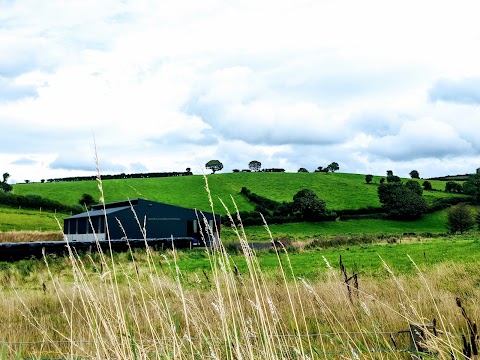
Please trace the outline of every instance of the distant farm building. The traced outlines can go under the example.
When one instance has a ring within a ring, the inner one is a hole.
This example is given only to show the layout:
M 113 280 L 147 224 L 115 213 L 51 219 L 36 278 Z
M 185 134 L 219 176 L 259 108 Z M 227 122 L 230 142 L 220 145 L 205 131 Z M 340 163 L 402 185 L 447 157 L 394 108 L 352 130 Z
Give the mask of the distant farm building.
M 97 239 L 102 241 L 107 239 L 107 231 L 110 239 L 144 239 L 142 231 L 145 226 L 146 239 L 177 238 L 183 238 L 190 237 L 201 244 L 204 238 L 208 246 L 212 238 L 209 228 L 213 231 L 213 239 L 218 239 L 219 235 L 215 223 L 220 227 L 220 216 L 209 213 L 143 199 L 135 199 L 104 204 L 94 205 L 90 211 L 72 216 L 64 219 L 64 233 L 69 241 L 91 241 Z

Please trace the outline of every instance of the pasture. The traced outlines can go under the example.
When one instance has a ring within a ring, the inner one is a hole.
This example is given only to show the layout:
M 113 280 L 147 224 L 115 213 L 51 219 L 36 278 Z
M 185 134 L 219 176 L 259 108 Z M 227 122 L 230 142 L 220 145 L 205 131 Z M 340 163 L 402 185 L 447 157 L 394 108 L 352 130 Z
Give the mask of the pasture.
M 426 329 L 422 345 L 441 359 L 465 359 L 462 335 L 474 345 L 480 345 L 466 322 L 466 316 L 474 322 L 479 320 L 480 276 L 478 231 L 473 231 L 463 236 L 446 235 L 444 210 L 408 222 L 374 219 L 287 224 L 241 228 L 222 228 L 224 246 L 214 249 L 159 251 L 148 249 L 119 253 L 72 253 L 66 257 L 48 256 L 43 260 L 24 260 L 0 264 L 0 310 L 2 358 L 159 359 L 407 359 L 418 351 L 410 345 L 408 328 L 411 323 L 435 323 L 435 333 Z M 218 198 L 224 199 L 232 211 L 231 194 L 240 210 L 252 211 L 254 206 L 238 193 L 242 187 L 276 201 L 289 201 L 299 189 L 310 188 L 326 201 L 329 209 L 356 209 L 379 205 L 375 184 L 365 184 L 363 174 L 316 174 L 236 173 L 207 176 L 214 207 L 222 214 L 226 213 Z M 209 196 L 202 176 L 189 176 L 178 178 L 111 180 L 102 182 L 107 202 L 139 197 L 210 211 Z M 14 190 L 18 194 L 33 193 L 74 205 L 83 193 L 97 194 L 97 181 L 62 183 L 16 184 Z M 17 230 L 55 230 L 51 222 L 55 215 L 32 210 L 0 208 L 0 216 L 19 217 Z M 252 251 L 247 241 L 267 243 L 278 238 L 284 245 L 270 250 Z M 427 201 L 454 196 L 441 191 L 424 192 Z M 437 190 L 441 190 L 444 182 L 431 182 Z
M 1 263 L 0 284 L 3 296 L 0 302 L 0 337 L 4 342 L 4 358 L 109 358 L 136 359 L 199 358 L 336 359 L 353 358 L 376 359 L 409 359 L 408 334 L 397 332 L 408 328 L 409 322 L 427 323 L 435 319 L 440 335 L 429 334 L 425 346 L 437 350 L 441 359 L 463 358 L 461 336 L 469 333 L 461 309 L 475 322 L 480 315 L 478 306 L 480 269 L 477 260 L 480 250 L 478 238 L 454 237 L 428 240 L 414 239 L 394 244 L 385 242 L 332 248 L 300 248 L 290 247 L 286 250 L 234 253 L 221 250 L 170 251 L 163 253 L 142 250 L 118 254 L 73 254 L 69 257 Z M 345 282 L 344 273 L 350 276 L 356 273 L 358 285 Z M 345 271 L 341 271 L 340 254 Z
M 326 201 L 327 208 L 333 210 L 356 209 L 368 207 L 380 207 L 377 192 L 377 186 L 381 177 L 375 176 L 372 184 L 365 184 L 365 175 L 359 174 L 333 173 L 328 174 L 322 173 L 229 173 L 227 174 L 206 175 L 215 211 L 225 216 L 226 212 L 219 199 L 226 203 L 231 213 L 236 212 L 230 198 L 232 197 L 240 211 L 254 211 L 254 206 L 240 194 L 241 188 L 246 187 L 255 193 L 275 201 L 292 201 L 293 196 L 300 190 L 307 188 L 316 192 L 320 198 Z M 141 197 L 152 200 L 189 208 L 194 208 L 205 211 L 211 211 L 209 196 L 205 190 L 205 179 L 199 175 L 176 177 L 134 179 L 106 180 L 102 182 L 106 202 L 110 202 Z M 14 193 L 21 195 L 35 194 L 70 205 L 76 205 L 84 192 L 100 198 L 97 181 L 79 181 L 73 182 L 14 184 Z M 436 191 L 424 191 L 424 197 L 428 203 L 436 199 L 462 195 L 443 192 L 446 183 L 440 181 L 432 181 L 432 186 Z M 419 179 L 420 184 L 424 181 Z

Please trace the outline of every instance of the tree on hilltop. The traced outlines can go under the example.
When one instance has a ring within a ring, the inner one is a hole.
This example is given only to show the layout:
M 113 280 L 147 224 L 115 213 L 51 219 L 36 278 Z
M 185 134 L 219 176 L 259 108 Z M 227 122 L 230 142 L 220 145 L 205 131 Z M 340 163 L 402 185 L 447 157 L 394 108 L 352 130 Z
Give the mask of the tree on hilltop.
M 410 175 L 412 179 L 419 179 L 419 172 L 417 170 L 413 170 L 408 174 Z
M 333 162 L 327 166 L 327 170 L 328 169 L 332 172 L 338 171 L 339 169 L 339 164 L 337 162 Z
M 207 162 L 205 166 L 206 168 L 211 170 L 212 172 L 212 174 L 214 174 L 218 171 L 222 170 L 223 168 L 223 164 L 218 160 L 211 160 Z
M 253 171 L 258 172 L 261 168 L 261 162 L 260 162 L 256 160 L 251 160 L 248 165 L 250 170 Z

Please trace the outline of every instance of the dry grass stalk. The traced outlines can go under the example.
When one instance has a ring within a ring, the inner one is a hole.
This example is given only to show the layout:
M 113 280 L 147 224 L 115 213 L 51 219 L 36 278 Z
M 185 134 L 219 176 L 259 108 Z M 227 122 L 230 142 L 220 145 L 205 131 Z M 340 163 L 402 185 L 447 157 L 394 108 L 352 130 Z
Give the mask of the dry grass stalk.
M 11 231 L 9 232 L 0 232 L 0 243 L 7 242 L 24 242 L 47 241 L 63 241 L 63 233 L 60 231 L 45 232 L 35 231 Z

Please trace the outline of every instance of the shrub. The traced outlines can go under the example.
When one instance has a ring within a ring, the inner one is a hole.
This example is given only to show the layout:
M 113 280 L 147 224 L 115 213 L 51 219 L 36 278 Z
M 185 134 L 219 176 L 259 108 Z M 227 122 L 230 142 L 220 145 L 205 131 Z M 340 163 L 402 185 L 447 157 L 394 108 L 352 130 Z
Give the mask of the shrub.
M 293 197 L 293 211 L 303 218 L 308 221 L 316 221 L 322 216 L 327 214 L 325 201 L 318 198 L 317 194 L 313 191 L 309 189 L 303 189 L 296 193 Z
M 429 181 L 424 181 L 422 185 L 424 190 L 429 191 L 431 191 L 433 189 L 432 186 L 431 182 Z
M 420 218 L 423 214 L 427 212 L 427 205 L 422 196 L 399 183 L 395 182 L 388 184 L 381 184 L 378 189 L 379 200 L 385 210 L 392 218 L 399 219 L 405 219 L 407 220 Z
M 463 190 L 462 185 L 456 182 L 452 181 L 448 181 L 445 186 L 445 192 L 452 192 L 461 193 Z
M 83 208 L 79 205 L 69 206 L 56 201 L 41 197 L 41 196 L 36 194 L 18 195 L 10 193 L 7 193 L 0 191 L 0 204 L 1 204 L 13 207 L 20 207 L 30 209 L 37 209 L 41 208 L 44 210 L 55 211 L 67 213 L 71 212 L 75 214 L 83 212 Z
M 473 213 L 472 208 L 465 204 L 461 203 L 454 206 L 448 211 L 447 218 L 447 226 L 448 230 L 452 233 L 460 232 L 462 234 L 467 231 L 473 228 L 476 222 L 475 217 Z
M 419 183 L 417 181 L 413 180 L 409 180 L 405 183 L 405 187 L 416 193 L 421 196 L 423 194 L 423 190 Z
M 387 176 L 387 182 L 390 183 L 397 183 L 401 182 L 401 178 L 400 177 L 395 175 L 390 175 L 392 176 Z
M 480 204 L 480 174 L 476 174 L 472 176 L 467 181 L 463 183 L 462 190 L 465 194 L 472 196 L 476 204 Z

